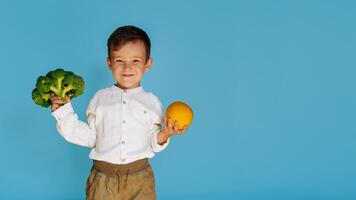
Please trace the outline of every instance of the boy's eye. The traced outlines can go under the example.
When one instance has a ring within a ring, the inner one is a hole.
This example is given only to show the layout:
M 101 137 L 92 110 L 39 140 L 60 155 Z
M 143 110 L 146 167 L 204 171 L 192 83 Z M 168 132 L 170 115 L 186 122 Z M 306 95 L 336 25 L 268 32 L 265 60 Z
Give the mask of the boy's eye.
M 136 63 L 140 61 L 139 60 L 135 60 L 132 62 Z
M 116 60 L 116 62 L 120 63 L 124 62 L 121 60 Z

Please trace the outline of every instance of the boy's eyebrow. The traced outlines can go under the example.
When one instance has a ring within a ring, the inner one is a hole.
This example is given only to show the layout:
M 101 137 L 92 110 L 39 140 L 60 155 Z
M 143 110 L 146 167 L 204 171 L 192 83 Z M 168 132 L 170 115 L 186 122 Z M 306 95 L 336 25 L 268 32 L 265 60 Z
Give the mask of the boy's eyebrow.
M 138 58 L 142 59 L 142 57 L 140 56 L 133 56 L 133 58 Z

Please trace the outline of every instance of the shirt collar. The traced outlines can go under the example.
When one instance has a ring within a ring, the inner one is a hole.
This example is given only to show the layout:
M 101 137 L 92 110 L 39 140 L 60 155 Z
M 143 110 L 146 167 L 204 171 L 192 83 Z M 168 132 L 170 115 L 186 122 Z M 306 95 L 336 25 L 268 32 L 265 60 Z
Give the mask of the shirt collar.
M 114 84 L 112 87 L 112 88 L 114 91 L 118 91 L 123 93 L 132 94 L 139 93 L 139 92 L 143 91 L 143 88 L 140 86 L 136 88 L 124 90 L 125 89 L 120 88 Z

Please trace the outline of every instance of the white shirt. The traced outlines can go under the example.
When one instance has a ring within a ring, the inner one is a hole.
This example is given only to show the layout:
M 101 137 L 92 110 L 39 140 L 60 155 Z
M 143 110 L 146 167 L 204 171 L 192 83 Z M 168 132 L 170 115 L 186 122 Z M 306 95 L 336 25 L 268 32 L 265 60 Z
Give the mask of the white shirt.
M 112 87 L 106 88 L 98 91 L 91 100 L 86 113 L 87 114 L 88 124 L 79 120 L 77 115 L 74 111 L 70 102 L 62 106 L 51 114 L 57 119 L 56 127 L 60 134 L 68 141 L 75 144 L 92 148 L 89 156 L 91 159 L 100 160 L 116 164 L 126 164 L 144 158 L 152 158 L 156 152 L 162 151 L 169 144 L 169 140 L 164 144 L 160 146 L 157 142 L 157 135 L 160 130 L 162 122 L 162 105 L 159 99 L 153 94 L 145 91 L 140 87 L 128 90 L 124 90 L 114 85 Z

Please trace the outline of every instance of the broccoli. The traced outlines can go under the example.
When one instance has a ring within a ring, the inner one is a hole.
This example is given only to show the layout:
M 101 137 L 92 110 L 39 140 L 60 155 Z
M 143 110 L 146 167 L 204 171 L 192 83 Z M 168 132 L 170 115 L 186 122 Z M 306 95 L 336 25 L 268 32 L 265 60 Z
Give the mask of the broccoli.
M 70 71 L 65 71 L 59 67 L 58 69 L 48 72 L 46 76 L 42 76 L 38 77 L 36 84 L 36 88 L 32 92 L 32 98 L 34 102 L 38 105 L 42 107 L 49 107 L 51 103 L 50 100 L 51 95 L 55 95 L 61 97 L 62 97 L 64 104 L 65 102 L 65 96 L 72 98 L 76 97 L 84 93 L 84 82 L 83 78 L 77 75 Z

